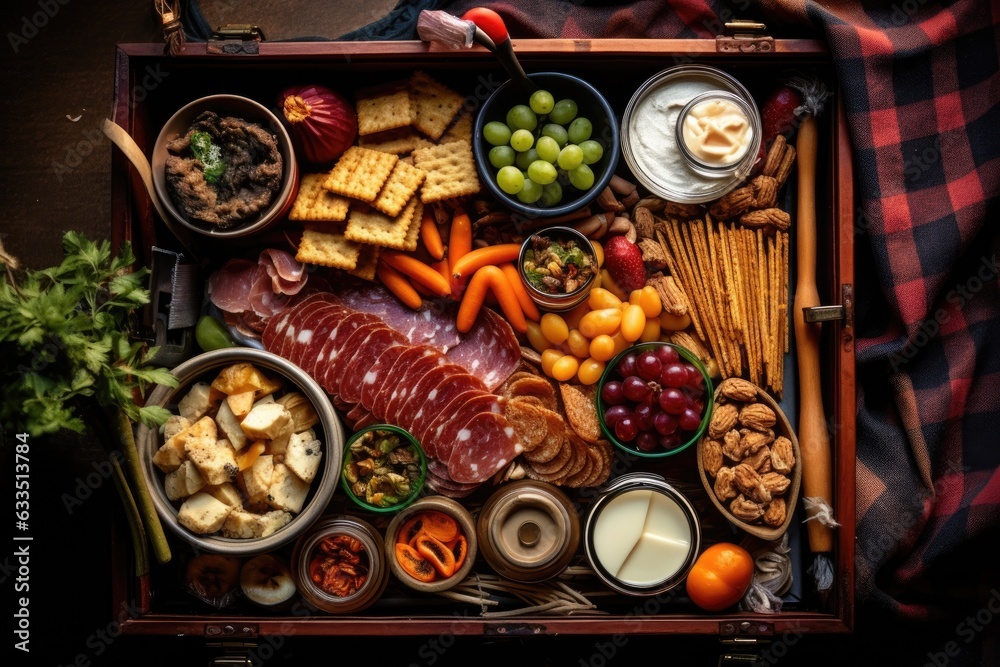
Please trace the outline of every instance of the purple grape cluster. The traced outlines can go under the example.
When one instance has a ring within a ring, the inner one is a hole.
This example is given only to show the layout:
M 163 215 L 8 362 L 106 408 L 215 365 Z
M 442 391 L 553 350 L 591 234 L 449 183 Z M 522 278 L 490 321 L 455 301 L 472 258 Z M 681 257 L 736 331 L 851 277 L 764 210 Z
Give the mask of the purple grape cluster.
M 603 416 L 606 425 L 621 443 L 631 443 L 642 452 L 668 451 L 679 447 L 689 440 L 700 425 L 705 405 L 705 386 L 702 371 L 681 357 L 672 346 L 663 345 L 626 354 L 612 370 L 601 390 L 601 398 L 605 408 Z

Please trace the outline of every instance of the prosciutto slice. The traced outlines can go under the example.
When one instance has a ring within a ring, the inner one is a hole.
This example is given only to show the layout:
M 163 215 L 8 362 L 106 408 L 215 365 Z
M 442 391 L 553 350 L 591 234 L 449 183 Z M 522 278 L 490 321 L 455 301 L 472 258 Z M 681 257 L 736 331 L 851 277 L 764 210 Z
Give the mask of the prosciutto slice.
M 208 283 L 208 293 L 210 301 L 221 310 L 228 313 L 241 313 L 251 308 L 250 297 L 251 288 L 257 275 L 258 265 L 248 260 L 242 259 L 231 259 L 218 270 L 209 276 Z

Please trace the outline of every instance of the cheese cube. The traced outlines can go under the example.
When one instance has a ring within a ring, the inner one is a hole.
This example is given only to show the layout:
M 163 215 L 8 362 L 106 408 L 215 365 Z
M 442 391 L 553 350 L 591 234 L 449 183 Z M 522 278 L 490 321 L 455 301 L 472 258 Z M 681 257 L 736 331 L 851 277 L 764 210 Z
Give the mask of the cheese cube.
M 277 509 L 284 509 L 296 514 L 302 510 L 310 485 L 297 477 L 285 464 L 279 463 L 274 466 L 271 484 L 268 491 L 268 501 L 271 506 Z
M 186 498 L 196 493 L 205 486 L 205 482 L 197 467 L 190 460 L 186 460 L 174 471 L 169 473 L 165 476 L 164 485 L 166 495 L 171 501 Z
M 232 447 L 226 443 L 213 438 L 203 437 L 190 440 L 185 443 L 185 452 L 187 456 L 199 469 L 207 484 L 212 485 L 219 485 L 231 481 L 239 471 Z
M 253 503 L 266 497 L 271 484 L 273 473 L 273 457 L 270 455 L 261 455 L 254 462 L 252 466 L 241 473 L 248 497 Z
M 161 430 L 165 441 L 168 440 L 189 427 L 191 424 L 191 420 L 179 415 L 171 415 L 164 423 Z
M 312 430 L 308 430 L 302 433 L 294 434 L 290 437 L 284 456 L 284 462 L 303 482 L 312 483 L 318 471 L 322 457 L 322 446 Z
M 186 499 L 180 508 L 177 517 L 180 524 L 197 534 L 206 534 L 215 532 L 222 528 L 227 517 L 234 509 L 205 492 L 199 492 Z
M 177 469 L 182 461 L 186 459 L 185 445 L 189 439 L 206 438 L 215 439 L 217 435 L 216 425 L 212 417 L 204 416 L 186 428 L 167 439 L 163 446 L 154 454 L 152 462 L 164 472 L 171 472 Z
M 285 407 L 275 402 L 258 404 L 249 412 L 242 422 L 241 426 L 245 434 L 252 439 L 265 439 L 272 440 L 291 431 L 292 425 L 292 417 Z
M 249 512 L 238 507 L 230 513 L 225 522 L 222 529 L 223 536 L 231 538 L 241 538 L 246 539 L 267 537 L 289 523 L 292 518 L 291 514 L 282 510 L 275 510 L 260 514 Z
M 225 483 L 220 485 L 204 487 L 204 491 L 208 493 L 218 500 L 233 507 L 242 507 L 242 497 L 236 486 L 232 483 Z
M 254 391 L 248 391 L 228 396 L 224 403 L 234 415 L 240 419 L 244 418 L 249 412 L 253 406 L 254 402 Z
M 186 395 L 179 401 L 178 408 L 181 416 L 191 421 L 195 421 L 206 415 L 212 407 L 212 401 L 210 397 L 211 388 L 209 384 L 200 382 L 193 385 Z
M 215 418 L 219 429 L 232 444 L 233 448 L 238 451 L 244 447 L 249 440 L 240 425 L 240 418 L 232 411 L 230 401 L 223 401 L 220 406 Z

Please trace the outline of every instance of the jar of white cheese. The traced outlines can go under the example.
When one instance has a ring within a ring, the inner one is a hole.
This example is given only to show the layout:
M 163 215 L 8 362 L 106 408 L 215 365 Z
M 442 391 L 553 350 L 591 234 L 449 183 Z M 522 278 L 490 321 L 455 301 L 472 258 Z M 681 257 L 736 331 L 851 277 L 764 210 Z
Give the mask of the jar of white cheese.
M 704 65 L 684 65 L 667 69 L 650 78 L 635 92 L 624 113 L 621 132 L 623 155 L 635 178 L 653 194 L 678 203 L 705 203 L 725 195 L 747 179 L 757 159 L 761 143 L 761 121 L 760 114 L 750 94 L 740 82 L 724 71 Z

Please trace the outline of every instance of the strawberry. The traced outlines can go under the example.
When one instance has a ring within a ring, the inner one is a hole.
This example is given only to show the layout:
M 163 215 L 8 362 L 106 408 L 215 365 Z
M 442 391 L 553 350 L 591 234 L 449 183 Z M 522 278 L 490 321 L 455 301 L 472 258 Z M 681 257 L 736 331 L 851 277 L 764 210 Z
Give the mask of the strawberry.
M 605 265 L 610 275 L 619 286 L 627 292 L 640 289 L 645 285 L 646 277 L 646 268 L 640 250 L 636 244 L 628 240 L 625 236 L 619 235 L 611 238 L 604 244 Z
M 783 134 L 788 138 L 797 126 L 795 109 L 803 105 L 803 95 L 795 88 L 785 85 L 774 90 L 767 99 L 762 108 L 762 144 L 768 147 L 776 136 Z

